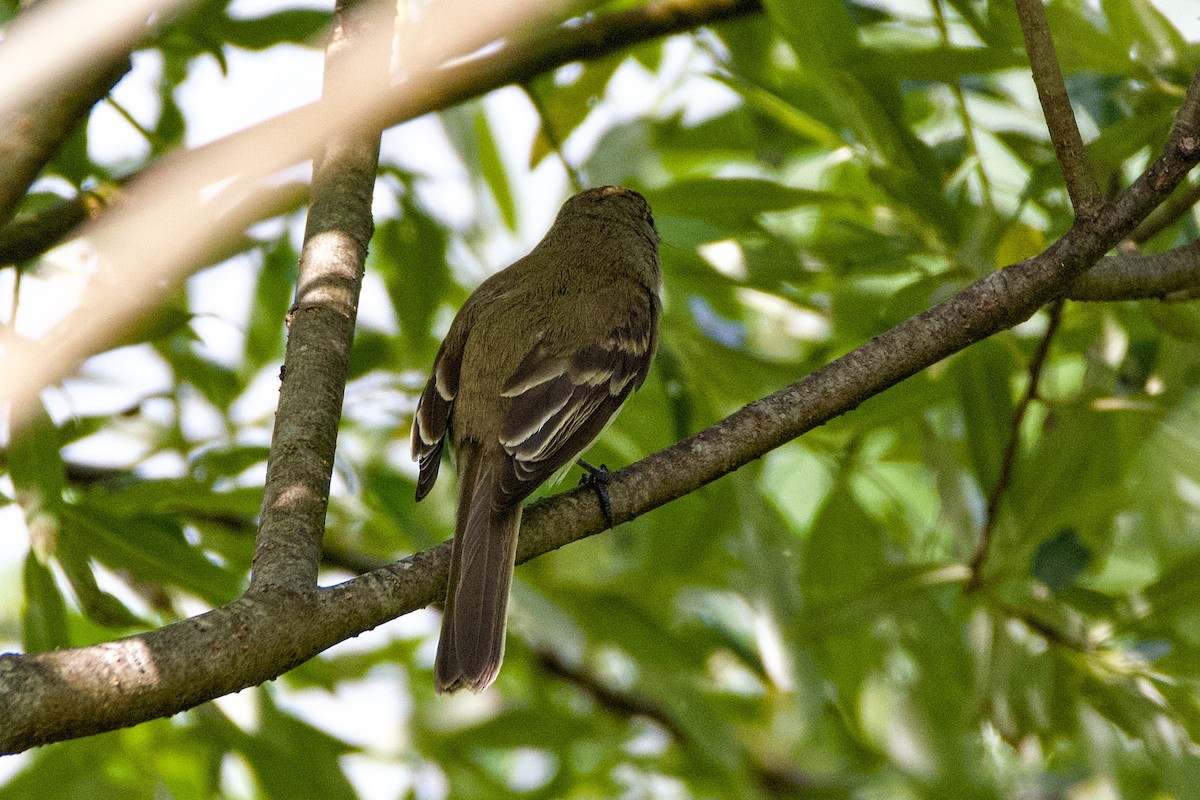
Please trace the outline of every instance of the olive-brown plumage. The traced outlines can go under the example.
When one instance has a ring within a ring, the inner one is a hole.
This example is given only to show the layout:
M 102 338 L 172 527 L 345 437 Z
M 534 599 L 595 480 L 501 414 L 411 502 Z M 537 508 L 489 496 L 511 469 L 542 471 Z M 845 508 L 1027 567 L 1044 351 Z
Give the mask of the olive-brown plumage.
M 648 204 L 640 194 L 622 187 L 606 186 L 583 191 L 567 200 L 547 234 L 528 255 L 483 282 L 460 309 L 435 359 L 431 375 L 418 404 L 412 432 L 413 457 L 421 462 L 416 497 L 422 500 L 436 480 L 442 449 L 448 438 L 456 457 L 460 483 L 451 569 L 435 669 L 435 686 L 440 693 L 466 688 L 481 692 L 496 678 L 503 656 L 507 605 L 523 501 L 545 481 L 573 463 L 609 423 L 629 394 L 644 382 L 656 346 L 661 278 L 658 257 L 658 236 Z

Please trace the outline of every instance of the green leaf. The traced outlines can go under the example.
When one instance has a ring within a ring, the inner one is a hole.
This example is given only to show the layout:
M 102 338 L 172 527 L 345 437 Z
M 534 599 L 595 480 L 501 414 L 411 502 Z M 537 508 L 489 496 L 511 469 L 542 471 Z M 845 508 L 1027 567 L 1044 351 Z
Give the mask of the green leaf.
M 238 374 L 235 370 L 217 363 L 201 355 L 191 337 L 185 333 L 179 333 L 167 340 L 155 343 L 156 350 L 171 364 L 180 380 L 190 383 L 211 403 L 218 409 L 226 412 L 244 388 Z
M 1145 301 L 1140 303 L 1143 311 L 1155 326 L 1165 333 L 1192 343 L 1200 342 L 1200 310 L 1194 303 L 1165 303 L 1158 301 Z
M 1129 72 L 1132 66 L 1128 48 L 1113 36 L 1094 25 L 1079 5 L 1065 2 L 1056 2 L 1047 4 L 1046 15 L 1064 73 L 1070 74 L 1079 71 L 1090 71 L 1102 74 L 1121 74 Z
M 527 85 L 526 90 L 539 113 L 541 125 L 532 145 L 528 165 L 531 170 L 539 165 L 544 158 L 554 152 L 554 142 L 563 143 L 586 118 L 598 101 L 604 96 L 606 87 L 616 69 L 626 58 L 625 53 L 596 60 L 591 60 L 540 75 Z M 547 135 L 547 129 L 552 133 L 553 139 Z
M 1146 0 L 1102 0 L 1101 6 L 1107 19 L 1112 37 L 1124 45 L 1135 58 L 1155 70 L 1178 65 L 1181 60 L 1186 58 L 1190 49 L 1188 43 L 1166 16 Z
M 516 208 L 508 177 L 483 106 L 479 106 L 476 110 L 473 126 L 478 152 L 480 170 L 499 209 L 503 220 L 507 228 L 513 231 L 517 229 L 517 217 Z
M 260 719 L 255 735 L 246 734 L 220 716 L 203 718 L 201 722 L 203 731 L 231 751 L 242 754 L 250 766 L 263 797 L 279 800 L 289 800 L 300 797 L 317 797 L 335 800 L 357 800 L 357 795 L 342 770 L 339 760 L 344 755 L 355 752 L 356 748 L 278 709 L 265 689 L 256 692 Z
M 42 510 L 55 511 L 62 505 L 62 492 L 65 486 L 65 470 L 60 453 L 60 435 L 42 404 L 38 404 L 30 413 L 23 427 L 17 430 L 6 452 L 7 467 L 20 501 L 27 510 Z
M 414 202 L 407 198 L 403 201 L 401 218 L 385 222 L 378 227 L 373 242 L 373 267 L 382 276 L 401 328 L 400 342 L 413 363 L 419 363 L 426 368 L 437 345 L 431 330 L 433 318 L 451 286 L 450 271 L 446 258 L 447 236 L 442 227 Z M 360 331 L 351 362 L 367 357 L 366 347 L 371 346 Z M 360 366 L 355 368 L 355 374 L 362 374 Z M 369 357 L 366 363 L 376 363 Z
M 66 614 L 66 604 L 50 570 L 39 561 L 34 553 L 30 552 L 25 558 L 24 573 L 25 605 L 22 617 L 22 644 L 26 653 L 42 652 L 70 646 Z
M 150 623 L 139 618 L 115 596 L 99 587 L 90 560 L 86 543 L 82 541 L 72 525 L 72 516 L 70 512 L 64 515 L 61 539 L 57 556 L 81 609 L 86 617 L 99 625 L 109 628 L 151 628 Z
M 7 468 L 14 485 L 16 501 L 22 508 L 33 551 L 43 563 L 48 563 L 57 547 L 65 483 L 65 468 L 60 454 L 61 438 L 59 432 L 40 402 L 29 415 L 23 427 L 16 431 L 6 453 Z
M 755 229 L 763 213 L 788 210 L 804 205 L 815 205 L 844 201 L 830 192 L 795 188 L 768 180 L 745 178 L 717 179 L 698 178 L 677 181 L 661 189 L 649 193 L 649 199 L 656 214 L 671 215 L 701 219 L 708 224 L 735 230 Z
M 200 481 L 210 485 L 215 480 L 225 477 L 237 477 L 246 470 L 259 464 L 266 464 L 270 449 L 266 446 L 250 445 L 246 446 L 216 447 L 205 449 L 191 459 L 190 466 L 191 473 Z M 229 492 L 219 492 L 207 493 L 192 487 L 189 498 L 199 495 L 207 500 L 214 495 L 229 495 Z M 194 509 L 198 506 L 188 502 L 187 507 Z M 208 502 L 200 504 L 207 508 L 212 507 Z M 253 492 L 261 496 L 260 490 L 256 487 Z
M 264 250 L 244 347 L 244 360 L 254 371 L 268 363 L 282 358 L 284 347 L 285 322 L 289 307 L 295 294 L 299 257 L 290 241 L 290 235 L 286 233 L 277 239 L 273 246 Z
M 965 443 L 981 488 L 989 493 L 997 482 L 1003 457 L 1012 426 L 1015 410 L 1011 394 L 1010 382 L 1016 369 L 1012 353 L 995 339 L 988 339 L 977 344 L 955 357 L 947 373 L 958 389 L 966 432 Z
M 964 47 L 940 45 L 931 47 L 908 49 L 900 49 L 893 46 L 873 52 L 882 70 L 900 80 L 933 81 L 956 84 L 965 76 L 982 75 L 1026 67 L 1028 61 L 1020 50 L 1006 50 L 989 47 Z
M 188 326 L 193 316 L 188 310 L 182 293 L 178 293 L 170 300 L 158 306 L 147 314 L 136 319 L 132 325 L 128 325 L 122 330 L 118 339 L 112 344 L 110 349 L 150 342 L 160 341 L 175 335 L 187 339 L 191 339 L 191 332 Z
M 352 380 L 359 378 L 374 370 L 396 363 L 396 337 L 391 335 L 367 331 L 360 328 L 355 337 L 350 359 L 348 379 Z
M 1052 538 L 1042 542 L 1036 550 L 1031 567 L 1031 574 L 1046 584 L 1052 591 L 1057 592 L 1072 586 L 1091 560 L 1091 552 L 1079 539 L 1075 529 L 1065 528 Z
M 777 30 L 789 43 L 798 58 L 812 65 L 852 67 L 859 48 L 856 30 L 846 4 L 839 0 L 813 0 L 804 3 L 802 10 L 791 0 L 766 0 L 764 5 L 768 15 Z
M 81 549 L 114 570 L 125 570 L 136 579 L 156 584 L 166 583 L 176 585 L 201 597 L 213 605 L 221 605 L 233 599 L 241 588 L 240 577 L 210 561 L 196 548 L 188 544 L 178 523 L 166 517 L 156 516 L 114 517 L 94 506 L 78 506 L 71 508 L 64 518 L 64 533 Z
M 307 44 L 331 22 L 330 13 L 315 9 L 291 8 L 254 18 L 234 18 L 226 16 L 220 17 L 221 22 L 216 32 L 225 39 L 228 44 L 252 50 L 261 50 L 283 43 Z

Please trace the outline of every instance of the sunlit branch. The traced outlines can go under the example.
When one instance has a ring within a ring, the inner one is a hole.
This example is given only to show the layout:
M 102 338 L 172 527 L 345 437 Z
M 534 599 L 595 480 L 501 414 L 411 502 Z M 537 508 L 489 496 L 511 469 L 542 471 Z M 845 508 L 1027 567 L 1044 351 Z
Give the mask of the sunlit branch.
M 262 217 L 264 205 L 273 205 L 269 176 L 312 155 L 328 137 L 353 129 L 396 124 L 509 84 L 526 82 L 541 73 L 573 61 L 602 56 L 639 42 L 761 10 L 760 0 L 670 0 L 645 7 L 598 16 L 576 25 L 544 28 L 535 34 L 518 34 L 530 16 L 522 11 L 532 0 L 509 0 L 513 31 L 497 32 L 497 39 L 510 35 L 510 42 L 489 55 L 463 60 L 425 75 L 410 75 L 396 88 L 380 92 L 360 86 L 293 111 L 190 152 L 169 156 L 133 183 L 123 205 L 85 228 L 81 234 L 103 268 L 97 271 L 82 304 L 32 347 L 0 335 L 5 373 L 15 377 L 0 388 L 0 400 L 9 400 L 18 423 L 40 390 L 68 375 L 83 358 L 109 347 L 121 331 L 154 308 L 175 284 L 223 250 L 220 241 L 241 235 L 249 224 Z M 240 176 L 211 198 L 203 193 L 227 175 Z M 448 38 L 475 33 L 450 29 Z M 536 4 L 540 15 L 548 12 L 548 4 Z M 434 5 L 439 11 L 455 3 Z
M 28 655 L 0 657 L 0 751 L 11 752 L 39 744 L 108 730 L 167 715 L 275 677 L 332 645 L 423 606 L 444 592 L 450 547 L 444 543 L 389 566 L 300 598 L 286 591 L 249 593 L 223 608 L 148 633 L 95 646 Z M 938 305 L 903 322 L 783 389 L 751 404 L 715 424 L 611 476 L 612 517 L 618 522 L 635 518 L 714 481 L 808 431 L 856 408 L 860 403 L 971 344 L 1022 322 L 1044 305 L 1064 296 L 1073 282 L 1134 229 L 1173 190 L 1200 159 L 1200 77 L 1194 76 L 1161 154 L 1130 187 L 1089 215 L 1078 215 L 1072 228 L 1043 253 L 988 275 Z M 593 492 L 585 487 L 531 505 L 525 513 L 517 560 L 524 561 L 609 528 Z

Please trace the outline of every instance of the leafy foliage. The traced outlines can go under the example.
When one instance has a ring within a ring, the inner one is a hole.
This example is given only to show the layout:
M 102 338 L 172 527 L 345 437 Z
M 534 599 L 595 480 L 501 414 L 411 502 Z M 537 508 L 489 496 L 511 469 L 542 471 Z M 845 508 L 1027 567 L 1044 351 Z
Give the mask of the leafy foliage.
M 1065 306 L 1029 414 L 1014 420 L 1046 322 L 1044 314 L 930 369 L 735 474 L 608 534 L 541 558 L 517 571 L 507 662 L 495 688 L 481 698 L 435 698 L 430 677 L 434 628 L 429 619 L 398 623 L 388 635 L 334 650 L 250 694 L 251 723 L 215 704 L 133 729 L 41 749 L 0 790 L 0 798 L 32 797 L 50 786 L 85 797 L 864 797 L 1189 797 L 1200 780 L 1200 326 L 1193 306 L 1135 303 Z M 450 315 L 523 223 L 528 172 L 556 170 L 555 141 L 591 181 L 622 182 L 645 191 L 660 224 L 667 295 L 661 350 L 650 379 L 589 457 L 613 465 L 631 462 L 794 380 L 996 268 L 1039 251 L 1070 225 L 1070 207 L 1026 70 L 1016 15 L 1007 2 L 936 0 L 927 14 L 902 3 L 765 2 L 765 13 L 541 77 L 526 87 L 544 126 L 517 162 L 506 155 L 506 119 L 483 101 L 447 111 L 439 118 L 478 214 L 453 224 L 428 196 L 432 175 L 385 162 L 379 186 L 393 208 L 378 219 L 366 299 L 388 312 L 363 323 L 355 349 L 328 533 L 326 578 L 430 546 L 452 531 L 452 480 L 418 508 L 405 443 L 415 397 Z M 93 418 L 47 412 L 6 450 L 7 496 L 23 513 L 31 547 L 11 577 L 25 587 L 19 615 L 0 622 L 2 635 L 31 651 L 102 641 L 232 599 L 247 580 L 271 419 L 260 397 L 278 371 L 297 254 L 286 225 L 275 235 L 249 241 L 242 267 L 254 272 L 238 352 L 220 357 L 206 344 L 201 318 L 182 298 L 108 357 L 149 358 L 170 375 L 163 388 Z M 1046 11 L 1103 186 L 1116 189 L 1161 140 L 1200 53 L 1149 0 L 1052 0 Z M 325 17 L 296 7 L 256 19 L 234 18 L 224 0 L 202 4 L 145 45 L 162 56 L 159 119 L 148 127 L 154 156 L 182 141 L 186 122 L 173 97 L 195 59 L 313 40 Z M 1012 436 L 1016 455 L 979 585 L 968 589 L 970 561 Z M 48 170 L 78 190 L 115 177 L 88 158 L 85 129 Z M 396 716 L 351 728 L 335 720 L 368 707 L 333 702 L 366 687 L 396 695 Z M 82 465 L 71 454 L 95 441 L 136 442 L 137 457 Z M 1189 213 L 1146 243 L 1154 251 L 1196 239 L 1197 219 Z M 636 115 L 614 115 L 638 90 L 654 96 Z M 22 211 L 45 209 L 45 193 L 33 193 Z M 394 786 L 366 790 L 383 773 Z

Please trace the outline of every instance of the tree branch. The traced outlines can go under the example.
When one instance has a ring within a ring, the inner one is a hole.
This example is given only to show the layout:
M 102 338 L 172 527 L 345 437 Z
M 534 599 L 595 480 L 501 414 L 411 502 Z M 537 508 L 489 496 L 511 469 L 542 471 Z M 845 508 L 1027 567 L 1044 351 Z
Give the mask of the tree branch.
M 666 708 L 650 699 L 611 687 L 585 669 L 569 664 L 555 652 L 547 649 L 535 651 L 535 657 L 540 667 L 551 676 L 557 677 L 575 686 L 592 698 L 603 709 L 622 718 L 642 717 L 655 723 L 684 746 L 694 746 L 692 738 Z M 757 784 L 768 796 L 793 798 L 824 797 L 840 793 L 841 786 L 817 781 L 812 777 L 795 768 L 782 768 L 761 763 L 752 752 L 743 753 L 743 762 Z
M 1182 191 L 1176 193 L 1159 207 L 1141 223 L 1129 237 L 1131 241 L 1141 244 L 1146 242 L 1168 227 L 1193 209 L 1200 200 L 1200 181 L 1188 186 Z
M 176 712 L 275 677 L 334 644 L 427 604 L 443 593 L 451 548 L 448 542 L 325 590 L 298 607 L 285 593 L 252 593 L 221 609 L 152 632 L 93 647 L 0 658 L 0 752 L 14 752 L 39 744 L 117 728 Z M 1064 295 L 1073 280 L 1132 230 L 1177 185 L 1200 158 L 1200 72 L 1193 79 L 1162 154 L 1132 186 L 1090 218 L 1079 218 L 1070 231 L 1043 253 L 987 276 L 939 305 L 896 326 L 781 391 L 749 405 L 724 420 L 613 475 L 610 490 L 614 520 L 627 521 L 712 482 L 811 429 L 856 408 L 861 402 L 970 344 L 1021 322 L 1043 305 Z M 525 513 L 517 559 L 522 562 L 607 528 L 594 493 L 584 487 L 535 503 Z M 305 624 L 291 624 L 300 610 Z
M 380 129 L 367 127 L 330 140 L 314 162 L 311 198 L 295 302 L 288 315 L 289 332 L 280 397 L 270 452 L 250 587 L 251 594 L 280 589 L 308 596 L 315 592 L 330 481 L 367 249 L 373 230 L 372 201 L 380 147 Z M 388 78 L 394 9 L 386 15 L 373 10 L 387 6 L 378 0 L 353 5 L 351 0 L 338 0 L 326 53 L 325 93 L 349 85 L 348 76 L 384 83 Z
M 1016 0 L 1015 4 L 1030 61 L 1033 78 L 1053 145 L 1076 216 L 1088 216 L 1100 207 L 1102 196 L 1093 171 L 1090 166 L 1066 88 L 1049 28 L 1042 0 Z
M 62 240 L 96 211 L 102 202 L 92 192 L 81 192 L 74 197 L 57 204 L 34 216 L 15 221 L 0 229 L 0 266 L 20 264 L 40 256 L 56 243 Z
M 62 242 L 83 223 L 107 212 L 107 205 L 113 199 L 88 190 L 55 205 L 38 215 L 11 223 L 0 230 L 0 266 L 23 263 L 39 257 Z M 273 185 L 269 197 L 250 201 L 259 211 L 250 222 L 254 223 L 296 211 L 307 201 L 310 189 L 309 184 L 292 181 Z M 215 264 L 255 246 L 259 241 L 246 234 L 222 243 L 222 247 L 213 251 L 206 264 Z
M 528 81 L 539 73 L 580 59 L 597 57 L 643 41 L 761 10 L 760 0 L 669 0 L 649 6 L 610 14 L 524 36 L 513 31 L 498 50 L 484 56 L 464 58 L 401 83 L 396 89 L 325 98 L 183 154 L 173 154 L 142 174 L 129 190 L 126 203 L 85 228 L 101 268 L 95 274 L 84 301 L 33 346 L 0 332 L 0 350 L 6 350 L 5 370 L 15 378 L 0 385 L 0 401 L 10 401 L 10 418 L 18 428 L 40 390 L 66 376 L 80 360 L 111 345 L 121 328 L 153 308 L 168 288 L 211 260 L 223 238 L 239 236 L 273 202 L 277 191 L 266 179 L 273 173 L 306 159 L 323 139 L 356 124 L 386 126 L 412 119 L 502 86 Z M 233 173 L 238 175 L 215 196 L 207 198 L 202 189 Z
M 1200 240 L 1165 252 L 1149 254 L 1128 252 L 1104 258 L 1095 266 L 1075 280 L 1067 294 L 1068 299 L 1080 301 L 1115 301 L 1145 299 L 1171 299 L 1176 295 L 1193 295 L 1200 287 Z
M 9 223 L 29 187 L 99 100 L 103 98 L 130 69 L 131 63 L 127 52 L 118 56 L 97 64 L 81 80 L 66 82 L 45 93 L 35 96 L 24 106 L 0 118 L 0 226 Z

